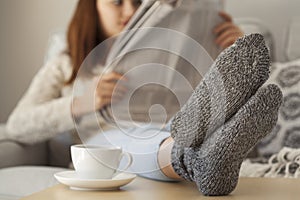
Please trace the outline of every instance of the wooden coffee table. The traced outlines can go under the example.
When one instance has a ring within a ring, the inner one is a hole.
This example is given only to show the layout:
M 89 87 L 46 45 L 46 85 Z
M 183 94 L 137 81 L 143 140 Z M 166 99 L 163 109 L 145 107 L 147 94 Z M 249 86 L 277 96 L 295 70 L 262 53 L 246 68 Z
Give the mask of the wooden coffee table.
M 231 195 L 223 197 L 204 197 L 196 188 L 194 184 L 187 182 L 174 183 L 154 181 L 138 177 L 134 181 L 117 191 L 78 191 L 70 190 L 67 186 L 60 184 L 22 199 L 25 200 L 95 200 L 103 199 L 108 200 L 165 200 L 178 200 L 185 199 L 200 200 L 210 199 L 208 200 L 219 199 L 256 200 L 300 200 L 300 179 L 284 179 L 278 178 L 274 179 L 260 178 L 241 178 L 235 191 Z

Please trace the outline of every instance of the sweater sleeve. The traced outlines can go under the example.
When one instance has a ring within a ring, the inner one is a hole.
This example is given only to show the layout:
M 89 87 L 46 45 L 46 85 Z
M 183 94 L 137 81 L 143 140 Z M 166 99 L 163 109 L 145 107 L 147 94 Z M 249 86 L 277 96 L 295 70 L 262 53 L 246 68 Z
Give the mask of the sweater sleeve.
M 59 133 L 74 129 L 74 124 L 71 112 L 72 96 L 64 97 L 61 96 L 65 81 L 70 77 L 71 71 L 69 57 L 65 55 L 61 55 L 59 58 L 43 66 L 32 81 L 30 86 L 9 117 L 6 128 L 8 133 L 8 137 L 20 142 L 27 143 L 35 143 L 49 139 Z

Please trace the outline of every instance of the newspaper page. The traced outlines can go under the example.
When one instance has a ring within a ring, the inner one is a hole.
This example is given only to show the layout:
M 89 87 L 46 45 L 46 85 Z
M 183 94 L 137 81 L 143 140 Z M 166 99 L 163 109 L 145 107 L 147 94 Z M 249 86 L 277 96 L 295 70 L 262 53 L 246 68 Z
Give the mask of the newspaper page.
M 215 38 L 212 32 L 213 28 L 222 21 L 218 14 L 223 7 L 222 0 L 164 0 L 159 1 L 153 0 L 145 0 L 125 30 L 116 40 L 108 56 L 106 64 L 106 72 L 115 71 L 125 75 L 130 80 L 127 84 L 129 91 L 122 101 L 102 109 L 101 113 L 108 122 L 116 123 L 116 121 L 124 123 L 125 126 L 140 122 L 164 124 L 182 107 L 202 78 L 209 69 L 213 61 L 221 51 L 214 43 Z

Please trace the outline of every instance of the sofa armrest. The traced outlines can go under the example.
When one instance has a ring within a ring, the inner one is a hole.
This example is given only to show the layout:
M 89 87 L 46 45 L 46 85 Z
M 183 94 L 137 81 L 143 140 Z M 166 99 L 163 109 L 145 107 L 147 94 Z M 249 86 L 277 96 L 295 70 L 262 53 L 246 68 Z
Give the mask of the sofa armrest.
M 6 140 L 8 141 L 0 141 L 0 168 L 2 168 L 21 165 L 47 165 L 48 163 L 47 152 L 47 148 L 46 143 L 41 143 L 33 145 L 24 145 L 11 141 Z
M 74 143 L 72 134 L 73 135 L 75 133 L 70 132 L 66 132 L 57 135 L 48 141 L 47 148 L 48 146 L 48 161 L 50 166 L 61 167 L 68 168 L 71 161 L 70 146 Z
M 11 167 L 9 166 L 28 165 L 47 165 L 48 163 L 47 143 L 45 142 L 33 145 L 25 145 L 14 141 L 6 137 L 5 131 L 5 127 L 4 125 L 0 125 L 0 168 Z

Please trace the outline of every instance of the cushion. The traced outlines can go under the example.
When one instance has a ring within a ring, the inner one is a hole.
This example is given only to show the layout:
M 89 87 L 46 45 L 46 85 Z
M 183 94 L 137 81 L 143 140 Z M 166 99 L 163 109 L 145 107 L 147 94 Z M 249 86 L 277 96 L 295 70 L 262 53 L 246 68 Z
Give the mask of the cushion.
M 298 17 L 292 19 L 289 25 L 289 28 L 287 36 L 286 55 L 288 60 L 292 60 L 299 59 L 300 57 L 300 17 Z
M 274 63 L 271 69 L 271 74 L 269 79 L 266 84 L 271 83 L 278 85 L 281 89 L 283 93 L 283 103 L 279 111 L 279 115 L 277 124 L 271 133 L 258 144 L 258 150 L 260 154 L 267 157 L 274 153 L 277 153 L 283 146 L 294 148 L 300 148 L 300 59 L 294 61 L 285 63 Z
M 1 124 L 0 125 L 0 160 L 1 160 L 0 164 L 0 168 L 19 165 L 43 165 L 47 164 L 48 160 L 47 159 L 47 146 L 46 142 L 39 143 L 34 145 L 29 145 L 21 144 L 17 142 L 11 140 L 7 135 L 6 128 L 5 130 L 5 125 Z

